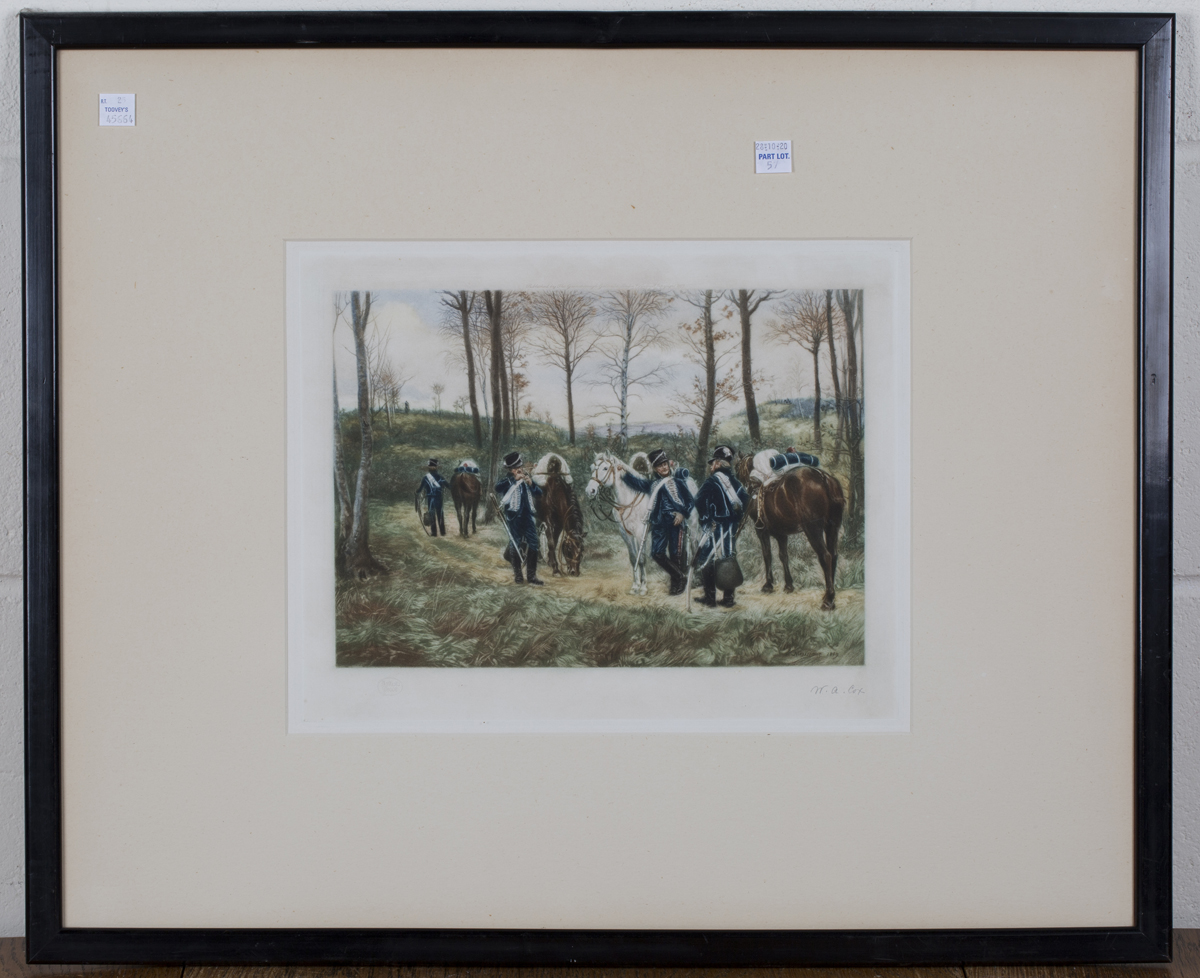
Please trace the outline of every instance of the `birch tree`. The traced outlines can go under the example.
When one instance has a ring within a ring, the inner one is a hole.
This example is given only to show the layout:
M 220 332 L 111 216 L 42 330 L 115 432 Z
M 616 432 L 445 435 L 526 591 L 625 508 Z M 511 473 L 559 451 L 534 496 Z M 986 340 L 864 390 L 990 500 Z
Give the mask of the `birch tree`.
M 371 318 L 372 293 L 355 291 L 350 293 L 350 323 L 354 337 L 358 393 L 358 410 L 361 439 L 359 464 L 354 489 L 352 518 L 342 551 L 343 573 L 360 578 L 365 578 L 386 572 L 386 568 L 372 555 L 369 545 L 369 487 L 373 448 L 373 431 L 369 374 L 369 357 L 366 335 Z
M 604 343 L 598 347 L 603 360 L 603 378 L 616 397 L 615 409 L 620 417 L 618 434 L 622 448 L 628 444 L 629 412 L 629 398 L 637 396 L 637 389 L 663 376 L 663 365 L 647 361 L 646 354 L 664 344 L 661 316 L 673 297 L 659 290 L 622 290 L 603 293 L 600 298 L 602 315 L 607 325 Z

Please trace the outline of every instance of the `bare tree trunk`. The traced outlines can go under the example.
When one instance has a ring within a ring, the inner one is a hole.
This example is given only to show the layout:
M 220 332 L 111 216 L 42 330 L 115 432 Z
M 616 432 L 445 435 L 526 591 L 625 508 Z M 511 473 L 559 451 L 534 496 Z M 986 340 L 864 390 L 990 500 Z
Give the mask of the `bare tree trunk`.
M 751 441 L 756 448 L 761 442 L 760 424 L 753 384 L 751 341 L 751 319 L 750 292 L 744 289 L 736 291 L 735 302 L 739 311 L 742 337 L 741 350 L 743 390 L 745 402 L 747 422 Z
M 509 410 L 511 421 L 511 437 L 515 440 L 518 434 L 519 418 L 519 393 L 516 383 L 516 365 L 511 347 L 507 352 L 507 371 L 510 401 Z
M 341 425 L 335 364 L 333 372 L 333 429 L 335 453 L 335 483 L 338 505 L 338 530 L 336 556 L 337 570 L 342 573 L 344 566 L 343 547 L 350 534 L 353 513 L 348 483 L 344 466 L 344 449 Z
M 472 415 L 476 447 L 481 450 L 483 446 L 483 435 L 479 409 L 477 400 L 474 356 L 470 333 L 470 315 L 473 299 L 469 300 L 467 291 L 460 291 L 458 294 L 468 379 L 469 399 Z
M 817 450 L 822 449 L 821 420 L 821 391 L 819 373 L 819 359 L 820 337 L 814 340 L 812 349 L 814 374 L 814 407 L 813 411 L 814 425 L 814 443 Z
M 501 419 L 502 437 L 506 444 L 511 442 L 513 435 L 511 407 L 510 381 L 502 354 L 499 365 L 499 372 L 501 403 Z
M 826 290 L 826 328 L 829 344 L 834 390 L 835 408 L 838 421 L 836 431 L 834 456 L 840 458 L 843 444 L 844 428 L 844 408 L 839 376 L 836 342 L 832 316 L 832 305 L 833 297 L 832 290 Z
M 486 308 L 489 320 L 491 338 L 490 342 L 491 352 L 490 377 L 492 404 L 491 427 L 491 440 L 489 468 L 491 482 L 486 486 L 489 505 L 485 511 L 485 522 L 490 522 L 494 517 L 494 508 L 490 503 L 494 496 L 490 489 L 498 480 L 501 442 L 504 433 L 501 419 L 503 414 L 501 379 L 503 367 L 501 316 L 502 308 L 502 290 L 484 291 Z
M 705 470 L 715 408 L 716 394 L 716 376 L 717 370 L 712 312 L 713 295 L 711 290 L 706 290 L 703 309 L 704 337 L 705 397 L 697 441 L 697 450 L 695 462 L 695 471 L 700 474 Z
M 620 373 L 620 389 L 619 406 L 620 422 L 619 435 L 622 452 L 628 448 L 628 399 L 629 377 L 633 336 L 635 321 L 632 317 L 627 317 L 625 324 L 624 341 Z
M 863 472 L 861 444 L 861 419 L 859 410 L 858 381 L 858 356 L 856 336 L 856 315 L 857 295 L 852 290 L 840 290 L 838 298 L 846 326 L 846 398 L 847 437 L 850 459 L 850 479 L 848 509 L 849 515 L 857 517 L 861 513 L 863 486 Z
M 371 395 L 365 334 L 370 315 L 371 293 L 365 292 L 365 300 L 358 291 L 351 293 L 352 328 L 355 340 L 358 386 L 358 404 L 361 439 L 360 458 L 354 493 L 353 512 L 350 529 L 343 550 L 345 572 L 362 579 L 387 570 L 373 556 L 369 547 L 369 485 L 373 448 L 373 428 L 371 414 Z
M 573 373 L 569 357 L 566 361 L 565 373 L 566 375 L 566 390 L 568 417 L 569 444 L 574 446 L 576 440 L 574 416 L 572 383 Z

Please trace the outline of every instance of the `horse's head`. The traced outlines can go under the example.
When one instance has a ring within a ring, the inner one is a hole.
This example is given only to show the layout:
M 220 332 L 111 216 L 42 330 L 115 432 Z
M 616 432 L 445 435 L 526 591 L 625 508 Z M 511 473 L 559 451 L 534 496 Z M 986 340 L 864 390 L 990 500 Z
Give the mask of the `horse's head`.
M 583 551 L 583 533 L 576 530 L 568 530 L 564 535 L 561 543 L 563 559 L 568 574 L 574 576 L 580 576 L 580 568 Z
M 617 462 L 615 457 L 605 452 L 600 452 L 595 455 L 591 470 L 591 477 L 585 489 L 585 496 L 590 499 L 595 499 L 602 485 L 609 485 L 616 486 L 617 477 Z

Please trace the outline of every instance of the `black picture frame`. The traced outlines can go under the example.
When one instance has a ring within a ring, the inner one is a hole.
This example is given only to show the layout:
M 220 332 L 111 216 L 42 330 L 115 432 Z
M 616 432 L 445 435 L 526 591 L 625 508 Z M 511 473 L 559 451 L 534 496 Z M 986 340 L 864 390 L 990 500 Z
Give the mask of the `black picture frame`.
M 625 966 L 752 966 L 1017 962 L 1169 961 L 1171 918 L 1171 341 L 1174 16 L 1169 14 L 679 13 L 364 12 L 348 13 L 25 14 L 21 15 L 25 392 L 25 676 L 27 949 L 30 962 L 363 963 Z M 1140 66 L 1137 210 L 1138 456 L 1135 802 L 1135 926 L 1121 928 L 910 930 L 706 931 L 111 929 L 63 927 L 62 771 L 60 754 L 59 479 L 56 181 L 56 52 L 70 48 L 212 48 L 298 46 L 775 47 L 1090 49 L 1136 51 Z

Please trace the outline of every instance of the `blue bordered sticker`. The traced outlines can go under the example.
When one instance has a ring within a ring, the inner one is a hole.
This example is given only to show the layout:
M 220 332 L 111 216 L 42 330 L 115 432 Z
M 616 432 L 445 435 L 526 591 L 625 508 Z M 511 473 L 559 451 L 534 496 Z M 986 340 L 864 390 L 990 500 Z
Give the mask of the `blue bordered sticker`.
M 135 94 L 99 94 L 99 126 L 135 126 Z
M 755 141 L 755 173 L 792 173 L 792 144 L 790 140 L 782 141 Z

